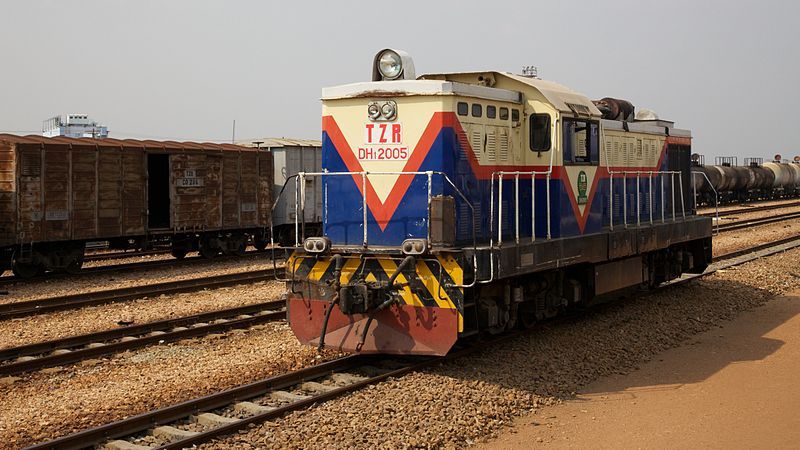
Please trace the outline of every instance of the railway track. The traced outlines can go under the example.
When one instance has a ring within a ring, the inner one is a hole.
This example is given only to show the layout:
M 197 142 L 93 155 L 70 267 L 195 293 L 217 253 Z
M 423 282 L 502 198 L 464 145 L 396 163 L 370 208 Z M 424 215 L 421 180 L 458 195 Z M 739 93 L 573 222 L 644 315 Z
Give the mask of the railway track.
M 718 216 L 720 217 L 729 216 L 762 211 L 766 211 L 785 208 L 800 207 L 800 201 L 795 201 L 795 202 L 779 204 L 744 207 L 730 210 L 719 211 Z M 717 216 L 716 211 L 705 211 L 697 214 L 702 216 L 713 217 Z
M 795 212 L 793 213 L 787 213 L 779 215 L 756 219 L 735 221 L 736 222 L 718 224 L 718 232 L 727 232 L 769 224 L 800 218 L 800 212 Z
M 454 351 L 445 357 L 388 358 L 372 355 L 351 355 L 318 365 L 262 380 L 152 411 L 29 447 L 33 449 L 71 449 L 103 444 L 108 448 L 126 449 L 135 444 L 142 448 L 176 449 L 190 447 L 246 428 L 252 424 L 261 423 L 281 416 L 287 413 L 321 403 L 372 384 L 459 357 L 471 352 L 496 345 L 499 341 L 516 337 L 520 333 L 509 333 L 494 340 L 481 342 Z M 800 246 L 800 235 L 795 237 L 722 255 L 704 274 L 685 276 L 661 287 L 668 288 L 689 282 L 717 271 Z
M 230 274 L 188 279 L 108 290 L 62 296 L 19 302 L 0 304 L 0 320 L 23 317 L 37 314 L 68 310 L 95 305 L 133 300 L 146 297 L 187 292 L 193 292 L 206 289 L 212 289 L 261 281 L 272 280 L 275 274 L 275 269 L 264 269 Z
M 217 333 L 223 333 L 233 329 L 247 328 L 261 324 L 285 319 L 284 301 L 277 300 L 239 307 L 131 326 L 0 350 L 0 376 L 14 375 L 50 367 L 54 367 L 151 345 L 165 343 Z
M 197 265 L 205 263 L 228 260 L 248 258 L 269 258 L 272 252 L 250 251 L 242 256 L 220 256 L 214 259 L 209 259 L 198 256 L 188 257 L 182 260 L 170 259 L 156 260 L 136 262 L 94 267 L 86 268 L 75 274 L 69 274 L 61 272 L 50 272 L 46 274 L 29 279 L 21 279 L 14 276 L 4 276 L 0 277 L 0 286 L 23 282 L 35 282 L 46 279 L 70 278 L 90 276 L 102 273 L 112 273 L 124 271 L 141 270 L 147 270 L 165 267 L 174 267 L 178 265 Z
M 84 256 L 84 262 L 122 259 L 134 257 L 142 257 L 149 256 L 170 254 L 170 250 L 159 249 L 155 250 L 135 251 L 134 252 L 126 251 L 98 253 L 89 254 Z

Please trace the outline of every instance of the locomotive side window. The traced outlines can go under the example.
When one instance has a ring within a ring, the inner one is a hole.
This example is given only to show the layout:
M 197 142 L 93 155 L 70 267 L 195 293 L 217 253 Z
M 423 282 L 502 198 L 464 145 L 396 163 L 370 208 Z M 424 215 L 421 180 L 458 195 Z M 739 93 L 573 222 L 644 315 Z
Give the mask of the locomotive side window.
M 517 109 L 512 109 L 511 120 L 514 122 L 519 122 L 520 118 L 520 111 Z
M 472 116 L 475 117 L 482 117 L 482 105 L 478 104 L 472 104 Z
M 530 133 L 529 140 L 530 150 L 537 152 L 548 151 L 551 149 L 550 118 L 549 114 L 532 114 L 530 117 Z
M 564 163 L 587 164 L 599 164 L 599 127 L 597 123 L 591 122 L 584 120 L 564 119 L 563 126 L 563 141 Z
M 487 105 L 486 110 L 486 112 L 487 118 L 492 119 L 496 118 L 496 107 L 492 105 Z
M 509 116 L 509 112 L 508 108 L 502 107 L 499 110 L 499 119 L 502 120 L 508 120 Z
M 457 111 L 458 115 L 463 116 L 467 116 L 468 114 L 468 104 L 465 102 L 458 102 L 457 105 Z

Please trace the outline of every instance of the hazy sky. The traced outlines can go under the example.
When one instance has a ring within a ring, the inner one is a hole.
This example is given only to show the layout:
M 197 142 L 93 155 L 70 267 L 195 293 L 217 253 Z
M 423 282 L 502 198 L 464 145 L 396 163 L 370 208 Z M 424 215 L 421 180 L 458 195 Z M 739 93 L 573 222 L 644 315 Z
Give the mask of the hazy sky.
M 520 72 L 523 65 L 537 65 L 540 77 L 566 85 L 593 98 L 610 96 L 628 99 L 636 106 L 649 108 L 693 132 L 695 151 L 709 155 L 763 156 L 800 154 L 795 119 L 800 103 L 800 2 L 787 1 L 624 1 L 516 2 L 488 1 L 315 2 L 219 1 L 69 1 L 3 0 L 0 51 L 0 131 L 38 134 L 43 120 L 56 114 L 85 113 L 108 126 L 112 137 L 220 141 L 230 140 L 232 120 L 236 120 L 236 140 L 268 136 L 318 138 L 320 134 L 320 93 L 321 87 L 370 79 L 372 54 L 383 47 L 403 48 L 414 57 L 417 73 L 486 69 Z

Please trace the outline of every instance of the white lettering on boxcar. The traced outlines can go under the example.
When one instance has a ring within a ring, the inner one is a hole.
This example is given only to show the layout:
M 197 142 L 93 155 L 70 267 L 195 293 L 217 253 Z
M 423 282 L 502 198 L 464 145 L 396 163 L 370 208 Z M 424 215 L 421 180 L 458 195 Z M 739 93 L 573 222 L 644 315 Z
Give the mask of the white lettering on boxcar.
M 177 184 L 176 182 L 177 187 L 185 188 L 194 187 L 200 187 L 204 186 L 204 182 L 202 178 L 190 178 L 181 178 L 177 179 Z
M 46 221 L 53 221 L 68 220 L 69 216 L 69 212 L 66 210 L 48 210 L 45 215 Z

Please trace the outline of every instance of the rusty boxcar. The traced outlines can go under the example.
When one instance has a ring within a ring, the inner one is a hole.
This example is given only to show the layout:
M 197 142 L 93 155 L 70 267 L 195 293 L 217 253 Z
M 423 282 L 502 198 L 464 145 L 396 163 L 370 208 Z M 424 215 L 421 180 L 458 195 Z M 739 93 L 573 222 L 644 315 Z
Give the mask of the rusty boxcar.
M 175 257 L 182 258 L 188 251 L 197 250 L 205 257 L 214 257 L 220 253 L 242 253 L 250 240 L 258 248 L 266 247 L 272 201 L 273 171 L 272 154 L 266 151 L 227 144 L 101 139 L 46 138 L 35 136 L 0 135 L 0 270 L 12 269 L 17 276 L 28 277 L 47 270 L 75 271 L 81 268 L 86 242 L 104 240 L 113 248 L 143 247 L 157 241 L 169 244 Z

